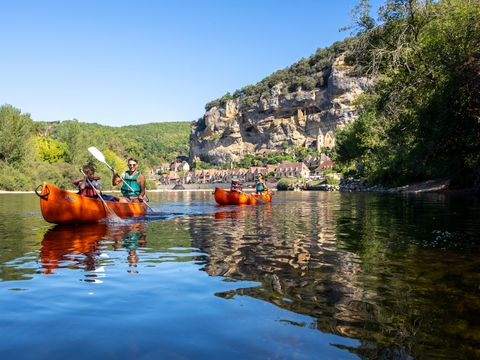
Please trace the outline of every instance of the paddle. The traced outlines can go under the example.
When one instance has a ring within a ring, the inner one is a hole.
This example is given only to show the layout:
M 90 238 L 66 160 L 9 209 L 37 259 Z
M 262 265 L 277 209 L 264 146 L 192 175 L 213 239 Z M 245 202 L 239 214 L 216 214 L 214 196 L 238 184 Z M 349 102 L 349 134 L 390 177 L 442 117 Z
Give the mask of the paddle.
M 109 216 L 115 220 L 116 221 L 122 221 L 122 219 L 108 206 L 106 202 L 100 194 L 98 192 L 98 196 L 101 200 L 103 204 L 110 214 Z M 84 173 L 82 169 L 80 169 L 81 173 L 84 175 L 87 182 L 91 188 L 95 190 L 96 189 L 93 185 L 88 178 L 88 176 Z
M 89 147 L 88 150 L 97 160 L 105 164 L 111 171 L 115 173 L 116 171 L 107 163 L 105 158 L 102 152 L 101 152 L 95 147 Z M 130 188 L 131 191 L 135 192 L 135 190 L 120 176 L 119 176 L 122 181 L 126 186 Z M 143 201 L 144 204 L 153 212 L 155 211 L 149 206 L 147 202 Z

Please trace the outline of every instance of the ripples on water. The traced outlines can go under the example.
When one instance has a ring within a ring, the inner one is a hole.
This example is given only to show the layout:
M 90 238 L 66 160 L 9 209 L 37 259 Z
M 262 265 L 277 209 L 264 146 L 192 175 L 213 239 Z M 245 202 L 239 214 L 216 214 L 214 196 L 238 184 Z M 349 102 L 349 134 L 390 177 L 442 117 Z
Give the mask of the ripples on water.
M 473 198 L 432 195 L 409 197 L 361 194 L 315 193 L 277 193 L 272 204 L 256 207 L 216 206 L 210 193 L 176 192 L 151 195 L 152 205 L 158 213 L 120 223 L 79 226 L 50 226 L 42 220 L 34 195 L 0 195 L 0 281 L 0 329 L 2 358 L 42 358 L 64 356 L 70 358 L 98 357 L 113 358 L 268 358 L 289 359 L 336 358 L 395 359 L 418 358 L 480 358 L 480 285 L 479 202 Z

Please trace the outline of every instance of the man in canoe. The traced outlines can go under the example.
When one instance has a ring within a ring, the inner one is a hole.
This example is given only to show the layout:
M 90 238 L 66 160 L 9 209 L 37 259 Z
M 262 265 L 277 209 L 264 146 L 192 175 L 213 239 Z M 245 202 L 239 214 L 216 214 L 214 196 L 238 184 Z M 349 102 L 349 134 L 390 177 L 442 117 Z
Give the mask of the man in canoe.
M 95 169 L 93 165 L 87 163 L 81 170 L 85 177 L 73 182 L 78 188 L 78 194 L 84 196 L 88 197 L 97 198 L 100 194 L 104 200 L 118 202 L 119 200 L 118 198 L 110 195 L 102 194 L 101 190 L 101 186 L 99 182 L 100 178 L 95 175 Z
M 133 202 L 140 201 L 138 202 L 143 202 L 145 197 L 145 177 L 138 170 L 138 160 L 131 158 L 128 161 L 128 170 L 123 173 L 121 177 L 116 171 L 113 174 L 112 181 L 112 185 L 115 186 L 124 180 L 123 184 L 121 188 L 121 192 L 123 196 Z

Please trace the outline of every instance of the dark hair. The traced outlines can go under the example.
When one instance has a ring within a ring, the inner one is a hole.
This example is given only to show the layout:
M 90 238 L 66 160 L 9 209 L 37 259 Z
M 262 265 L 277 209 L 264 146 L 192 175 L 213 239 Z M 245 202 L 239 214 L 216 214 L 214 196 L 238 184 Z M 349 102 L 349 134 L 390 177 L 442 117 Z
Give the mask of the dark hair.
M 95 171 L 95 169 L 93 165 L 89 163 L 90 164 L 88 164 L 84 166 L 83 167 L 83 171 L 89 170 L 94 173 Z
M 138 160 L 133 158 L 129 158 L 127 161 L 128 162 L 133 161 L 137 164 L 138 164 Z

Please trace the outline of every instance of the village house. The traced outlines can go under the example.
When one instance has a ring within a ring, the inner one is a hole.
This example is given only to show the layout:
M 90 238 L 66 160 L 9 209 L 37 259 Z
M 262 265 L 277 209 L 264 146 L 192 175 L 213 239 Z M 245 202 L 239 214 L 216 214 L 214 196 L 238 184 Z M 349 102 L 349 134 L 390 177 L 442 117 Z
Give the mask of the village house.
M 170 164 L 166 162 L 156 167 L 155 168 L 155 173 L 159 175 L 168 172 L 170 169 Z
M 334 163 L 333 162 L 327 155 L 323 154 L 322 153 L 320 165 L 314 169 L 314 176 L 318 177 L 323 176 L 323 174 L 324 170 L 328 169 L 332 169 L 334 167 Z
M 312 168 L 316 166 L 320 163 L 320 158 L 316 156 L 308 155 L 306 155 L 303 161 L 307 167 Z
M 169 171 L 169 172 L 165 174 L 160 176 L 159 180 L 161 184 L 167 185 L 170 184 L 177 183 L 180 178 L 179 178 L 178 174 L 174 171 Z
M 250 167 L 245 175 L 245 177 L 244 181 L 255 181 L 258 175 L 258 174 L 262 174 L 264 177 L 268 174 L 268 170 L 267 167 Z
M 190 166 L 187 161 L 182 161 L 174 160 L 170 165 L 170 170 L 172 171 L 179 172 L 184 171 L 188 171 L 190 170 Z
M 187 161 L 182 161 L 181 164 L 180 168 L 179 166 L 179 171 L 183 171 L 188 172 L 190 170 L 190 166 Z
M 299 163 L 292 163 L 288 161 L 284 161 L 277 166 L 275 173 L 276 177 L 299 177 L 308 178 L 310 175 L 310 171 L 306 165 L 303 162 Z
M 318 176 L 322 175 L 324 170 L 333 168 L 334 164 L 332 160 L 327 160 L 320 164 L 314 171 L 314 175 Z

